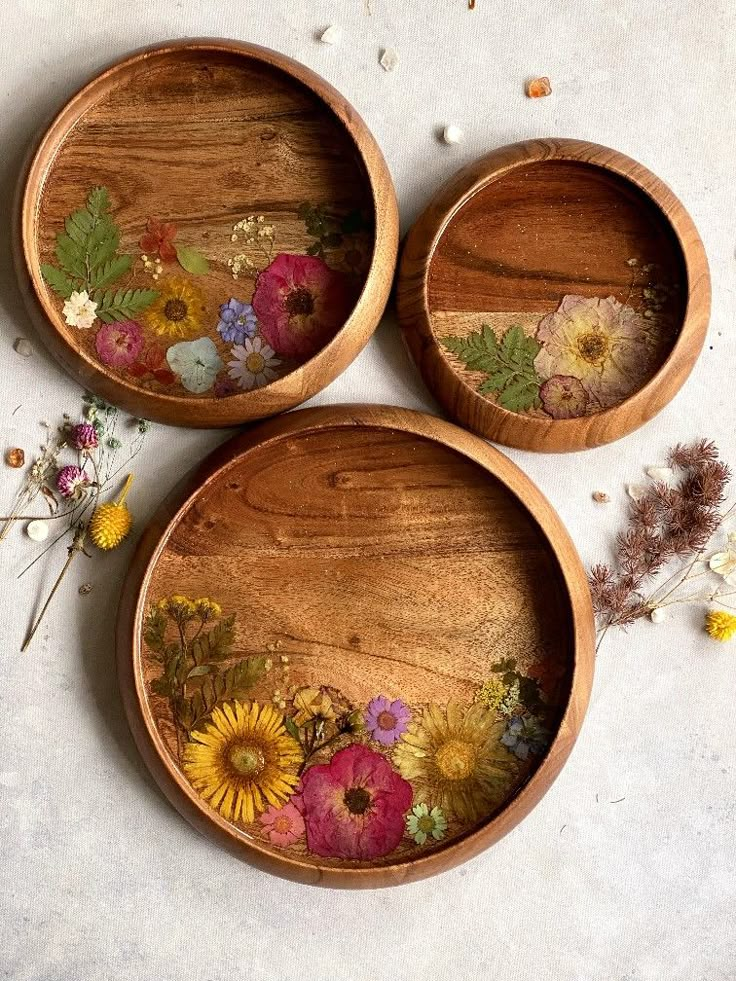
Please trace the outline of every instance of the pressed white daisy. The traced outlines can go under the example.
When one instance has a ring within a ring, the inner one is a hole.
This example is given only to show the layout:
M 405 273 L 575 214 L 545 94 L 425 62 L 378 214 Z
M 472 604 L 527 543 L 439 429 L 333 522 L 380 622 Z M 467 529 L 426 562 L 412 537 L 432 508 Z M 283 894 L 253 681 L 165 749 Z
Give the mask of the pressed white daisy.
M 229 376 L 237 381 L 240 387 L 247 390 L 263 387 L 276 378 L 278 374 L 274 369 L 280 366 L 281 361 L 275 357 L 275 351 L 258 337 L 244 339 L 243 345 L 235 345 L 231 350 L 234 360 L 228 362 Z
M 90 298 L 86 290 L 73 292 L 63 305 L 63 314 L 68 325 L 84 329 L 90 329 L 96 318 L 96 311 L 98 304 Z

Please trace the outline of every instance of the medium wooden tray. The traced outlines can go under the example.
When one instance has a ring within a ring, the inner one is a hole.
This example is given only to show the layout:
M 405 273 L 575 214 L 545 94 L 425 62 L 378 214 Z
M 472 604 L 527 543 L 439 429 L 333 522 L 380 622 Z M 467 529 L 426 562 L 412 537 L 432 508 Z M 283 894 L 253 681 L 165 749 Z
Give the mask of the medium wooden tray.
M 208 39 L 176 42 L 135 54 L 108 69 L 74 96 L 49 127 L 22 181 L 18 207 L 16 257 L 20 281 L 41 336 L 66 369 L 86 387 L 135 414 L 175 425 L 227 426 L 274 414 L 302 402 L 333 380 L 360 351 L 377 325 L 389 294 L 397 249 L 397 208 L 391 179 L 380 151 L 358 114 L 329 84 L 301 65 L 273 51 L 237 42 Z
M 387 885 L 424 877 L 471 857 L 501 837 L 530 811 L 558 774 L 580 729 L 592 682 L 594 629 L 585 575 L 571 541 L 550 505 L 517 467 L 483 441 L 442 420 L 388 407 L 345 406 L 305 410 L 269 421 L 233 439 L 202 464 L 167 501 L 139 543 L 124 589 L 118 618 L 118 659 L 121 687 L 131 728 L 146 762 L 171 802 L 196 826 L 260 868 L 298 881 L 351 888 Z
M 411 352 L 429 388 L 453 419 L 482 435 L 506 445 L 542 451 L 578 450 L 615 440 L 646 422 L 673 398 L 689 374 L 703 344 L 710 310 L 710 287 L 706 254 L 690 217 L 670 189 L 644 167 L 614 150 L 573 139 L 531 140 L 496 150 L 462 170 L 433 200 L 407 236 L 398 277 L 399 317 Z

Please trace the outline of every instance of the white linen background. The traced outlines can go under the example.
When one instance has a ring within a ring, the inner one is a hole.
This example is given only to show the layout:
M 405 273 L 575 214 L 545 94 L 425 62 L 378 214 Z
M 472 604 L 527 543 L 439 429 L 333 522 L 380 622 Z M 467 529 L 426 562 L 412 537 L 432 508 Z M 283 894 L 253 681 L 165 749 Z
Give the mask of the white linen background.
M 40 590 L 48 589 L 64 556 L 39 564 L 35 577 L 15 579 L 35 548 L 18 529 L 0 552 L 0 976 L 14 981 L 198 981 L 306 979 L 352 981 L 499 978 L 518 981 L 731 981 L 736 975 L 736 741 L 734 737 L 736 645 L 718 645 L 703 636 L 698 613 L 686 611 L 660 627 L 645 623 L 608 638 L 598 660 L 592 703 L 581 738 L 560 778 L 531 816 L 494 848 L 459 869 L 418 884 L 373 892 L 338 892 L 299 886 L 256 872 L 201 837 L 162 799 L 138 757 L 126 726 L 114 676 L 113 624 L 118 593 L 133 542 L 108 558 L 76 561 L 28 655 L 17 654 Z M 708 435 L 736 465 L 734 394 L 734 295 L 735 5 L 730 1 L 662 3 L 650 0 L 538 3 L 482 0 L 471 13 L 463 0 L 371 0 L 314 0 L 6 0 L 0 11 L 0 207 L 8 225 L 13 184 L 32 132 L 92 73 L 135 47 L 179 36 L 228 36 L 269 45 L 304 62 L 333 83 L 361 113 L 386 155 L 400 200 L 403 232 L 454 169 L 493 147 L 533 136 L 575 136 L 616 147 L 653 169 L 680 195 L 703 236 L 713 275 L 713 315 L 705 349 L 684 391 L 646 428 L 611 446 L 565 457 L 509 452 L 555 505 L 587 563 L 605 556 L 625 508 L 625 486 L 675 442 Z M 82 391 L 48 358 L 29 325 L 14 284 L 5 228 L 0 256 L 0 448 L 37 445 L 38 420 L 76 411 Z M 360 358 L 311 404 L 353 401 L 387 402 L 436 412 L 388 317 Z M 156 427 L 136 464 L 137 480 L 130 498 L 138 532 L 174 482 L 227 434 Z M 550 75 L 554 95 L 538 102 L 524 98 L 522 82 L 538 73 Z M 437 129 L 449 121 L 465 129 L 465 143 L 452 149 L 438 142 Z M 330 48 L 315 39 L 332 22 L 344 28 L 343 43 Z M 377 65 L 383 45 L 397 49 L 401 63 L 392 75 Z M 0 499 L 7 507 L 17 482 L 14 473 L 0 467 Z M 37 351 L 28 361 L 11 348 L 17 335 L 28 335 Z M 591 503 L 596 488 L 613 496 L 607 508 Z M 85 579 L 96 583 L 90 596 L 76 593 Z

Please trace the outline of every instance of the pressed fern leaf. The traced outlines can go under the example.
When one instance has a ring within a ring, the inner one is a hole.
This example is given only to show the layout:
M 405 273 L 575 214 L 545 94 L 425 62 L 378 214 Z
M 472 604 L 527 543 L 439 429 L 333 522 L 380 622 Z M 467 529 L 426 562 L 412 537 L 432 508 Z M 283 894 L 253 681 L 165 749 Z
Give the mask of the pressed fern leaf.
M 99 319 L 106 323 L 133 319 L 152 303 L 159 295 L 157 291 L 144 289 L 122 290 L 117 291 L 109 290 L 103 293 L 99 292 L 95 293 L 94 298 L 98 305 L 95 313 Z
M 57 235 L 55 252 L 58 266 L 47 264 L 41 267 L 42 275 L 52 289 L 66 299 L 76 290 L 92 291 L 101 289 L 117 281 L 130 270 L 133 260 L 131 256 L 119 255 L 120 231 L 109 213 L 110 199 L 107 191 L 103 186 L 92 190 L 88 196 L 86 206 L 73 212 L 65 219 L 64 230 Z M 112 315 L 111 319 L 126 319 Z
M 517 325 L 510 327 L 499 341 L 491 327 L 485 323 L 479 332 L 473 332 L 465 337 L 447 337 L 441 340 L 444 346 L 471 370 L 483 372 L 488 376 L 477 388 L 482 395 L 496 395 L 498 404 L 511 411 L 521 412 L 540 405 L 539 392 L 541 381 L 534 366 L 534 361 L 541 347 L 537 340 L 524 334 L 523 329 Z

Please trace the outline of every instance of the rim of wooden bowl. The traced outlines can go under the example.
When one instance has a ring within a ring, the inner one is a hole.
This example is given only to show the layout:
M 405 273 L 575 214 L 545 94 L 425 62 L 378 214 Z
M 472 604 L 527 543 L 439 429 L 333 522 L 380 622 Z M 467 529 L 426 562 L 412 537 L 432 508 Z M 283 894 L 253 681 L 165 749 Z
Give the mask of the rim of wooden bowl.
M 57 360 L 83 386 L 134 415 L 168 424 L 205 428 L 233 426 L 273 415 L 302 403 L 332 382 L 359 354 L 378 326 L 391 290 L 398 249 L 398 206 L 390 172 L 377 142 L 359 114 L 333 86 L 309 68 L 283 54 L 258 45 L 226 39 L 202 38 L 176 40 L 143 48 L 114 62 L 82 87 L 62 107 L 31 152 L 22 172 L 16 196 L 13 251 L 21 292 L 41 338 Z M 108 372 L 60 332 L 55 322 L 56 314 L 41 277 L 36 242 L 37 208 L 57 150 L 83 113 L 114 87 L 124 83 L 147 61 L 200 52 L 241 57 L 281 71 L 317 96 L 351 138 L 365 169 L 375 212 L 375 231 L 371 264 L 360 295 L 347 321 L 330 342 L 308 361 L 265 387 L 219 399 L 199 399 L 149 392 Z
M 595 635 L 592 607 L 585 572 L 571 539 L 556 512 L 532 481 L 509 459 L 482 440 L 452 424 L 423 413 L 388 406 L 344 405 L 304 409 L 259 424 L 228 441 L 201 463 L 168 495 L 140 539 L 122 589 L 117 621 L 117 659 L 120 688 L 130 728 L 140 752 L 162 791 L 179 812 L 202 832 L 258 868 L 298 882 L 345 888 L 373 888 L 417 880 L 446 870 L 474 856 L 496 842 L 528 814 L 552 784 L 569 755 L 581 728 L 592 687 Z M 172 534 L 193 499 L 251 451 L 260 451 L 265 445 L 318 431 L 362 427 L 399 431 L 449 447 L 487 471 L 511 493 L 532 517 L 556 558 L 568 602 L 571 644 L 573 661 L 568 701 L 553 741 L 534 774 L 487 823 L 471 833 L 426 856 L 368 868 L 322 866 L 300 857 L 276 855 L 254 839 L 247 839 L 200 799 L 174 764 L 157 729 L 144 688 L 141 670 L 141 630 L 149 584 L 157 563 Z
M 527 450 L 549 452 L 574 451 L 599 446 L 623 437 L 653 418 L 677 393 L 689 375 L 704 343 L 710 314 L 710 279 L 706 253 L 694 223 L 679 199 L 663 181 L 637 161 L 611 148 L 580 140 L 556 138 L 526 140 L 493 150 L 458 171 L 431 201 L 410 230 L 402 249 L 397 278 L 397 303 L 399 320 L 405 342 L 430 391 L 454 420 L 485 437 L 505 445 Z M 558 161 L 576 162 L 607 170 L 635 186 L 655 204 L 670 227 L 682 255 L 687 283 L 687 303 L 675 344 L 660 368 L 644 385 L 622 403 L 592 415 L 570 419 L 544 419 L 512 412 L 484 398 L 456 373 L 442 353 L 431 326 L 428 292 L 430 270 L 440 238 L 461 209 L 475 194 L 519 167 Z

